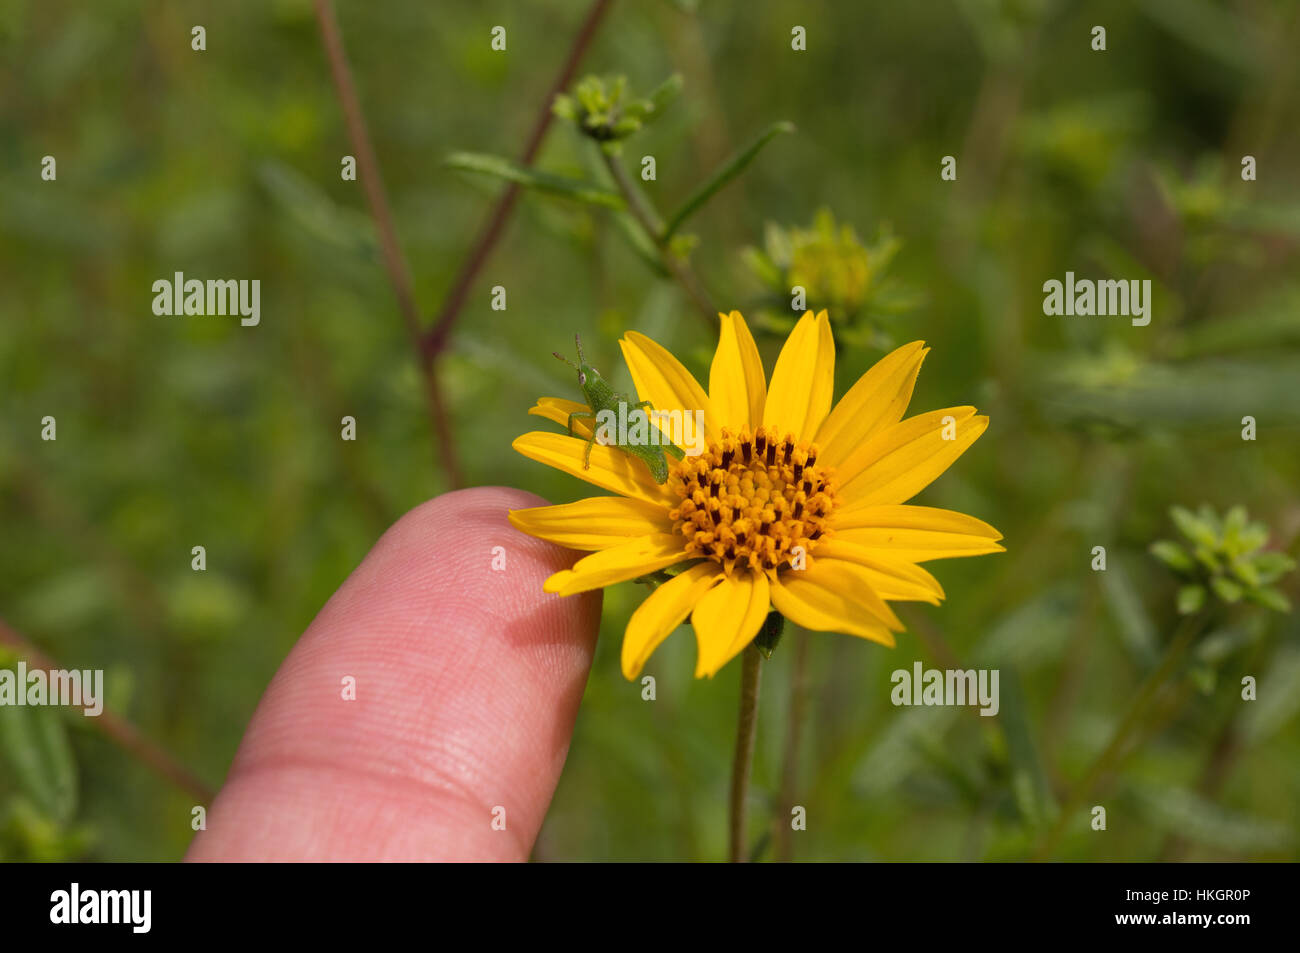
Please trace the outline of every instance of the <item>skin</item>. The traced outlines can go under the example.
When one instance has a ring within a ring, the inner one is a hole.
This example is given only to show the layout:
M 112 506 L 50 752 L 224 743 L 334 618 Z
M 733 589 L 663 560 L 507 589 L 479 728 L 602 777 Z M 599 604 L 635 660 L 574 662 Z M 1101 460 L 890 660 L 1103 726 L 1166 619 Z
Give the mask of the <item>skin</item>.
M 488 487 L 452 492 L 417 507 L 392 526 L 322 609 L 277 671 L 253 715 L 223 788 L 208 810 L 207 830 L 196 834 L 186 857 L 190 861 L 394 861 L 401 860 L 520 861 L 528 859 L 563 766 L 594 649 L 600 611 L 599 593 L 562 598 L 542 592 L 542 582 L 552 573 L 570 567 L 579 555 L 517 532 L 506 521 L 507 510 L 547 504 L 545 500 L 514 489 Z M 341 678 L 355 676 L 357 701 L 341 700 Z M 491 570 L 493 546 L 505 547 L 506 570 Z M 492 830 L 492 809 L 506 807 L 506 831 Z

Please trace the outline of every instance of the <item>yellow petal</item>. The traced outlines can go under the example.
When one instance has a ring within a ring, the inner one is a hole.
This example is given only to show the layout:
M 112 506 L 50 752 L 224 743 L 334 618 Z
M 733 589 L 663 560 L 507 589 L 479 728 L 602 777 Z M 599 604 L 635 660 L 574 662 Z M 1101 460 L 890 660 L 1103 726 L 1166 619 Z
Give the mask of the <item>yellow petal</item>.
M 627 679 L 632 680 L 637 676 L 652 653 L 688 616 L 704 594 L 722 574 L 722 567 L 710 560 L 703 560 L 661 585 L 635 610 L 628 622 L 622 646 L 622 670 Z
M 679 534 L 657 534 L 636 539 L 618 546 L 596 552 L 579 560 L 572 568 L 555 573 L 546 580 L 543 587 L 545 591 L 567 596 L 629 580 L 681 562 L 689 558 L 685 550 L 685 539 Z
M 815 441 L 819 449 L 818 461 L 827 466 L 837 466 L 855 450 L 887 427 L 900 421 L 907 409 L 922 362 L 929 350 L 919 340 L 898 348 L 880 360 L 863 375 L 839 401 L 817 431 Z
M 771 607 L 767 575 L 759 572 L 722 575 L 717 584 L 699 599 L 692 614 L 692 624 L 696 632 L 698 649 L 695 677 L 712 677 L 723 665 L 746 647 L 759 631 Z
M 944 597 L 944 591 L 936 578 L 926 570 L 914 564 L 843 541 L 837 536 L 818 543 L 814 556 L 814 567 L 831 565 L 864 587 L 868 588 L 881 599 L 899 601 L 922 601 L 937 605 Z
M 763 422 L 776 427 L 783 433 L 793 433 L 796 439 L 812 438 L 830 410 L 834 385 L 834 343 L 827 313 L 823 311 L 815 315 L 806 311 L 785 343 L 776 363 L 763 412 Z
M 721 325 L 719 342 L 710 368 L 709 387 L 709 398 L 719 425 L 733 428 L 748 427 L 751 432 L 761 423 L 766 394 L 766 381 L 758 349 L 743 317 L 737 310 L 726 314 L 719 314 Z
M 629 331 L 619 343 L 632 376 L 639 398 L 650 402 L 654 411 L 679 412 L 687 420 L 694 422 L 693 413 L 698 410 L 703 412 L 705 435 L 711 439 L 718 439 L 717 427 L 708 397 L 696 379 L 669 351 L 639 332 Z M 693 432 L 686 432 L 688 442 Z M 661 424 L 660 429 L 667 432 Z
M 520 436 L 511 444 L 515 450 L 529 458 L 564 471 L 602 488 L 627 496 L 667 506 L 677 500 L 666 487 L 655 483 L 644 463 L 617 449 L 597 444 L 591 446 L 589 468 L 584 468 L 583 460 L 587 444 L 586 440 L 561 434 L 534 431 Z
M 987 523 L 965 514 L 937 508 L 909 505 L 866 505 L 850 510 L 835 512 L 833 519 L 834 539 L 878 551 L 876 555 L 915 563 L 934 559 L 970 556 L 1005 551 L 998 541 L 1002 535 Z
M 809 630 L 839 632 L 869 639 L 891 647 L 895 645 L 894 635 L 886 626 L 870 615 L 837 584 L 827 584 L 819 576 L 809 577 L 811 567 L 803 571 L 789 571 L 779 574 L 771 585 L 770 598 L 775 609 L 792 622 Z
M 850 456 L 836 471 L 840 486 L 840 495 L 846 508 L 874 504 L 894 504 L 904 502 L 917 494 L 947 469 L 986 429 L 989 418 L 975 415 L 974 407 L 953 407 L 915 416 L 887 428 Z M 950 433 L 955 439 L 944 439 L 945 432 Z M 951 423 L 943 422 L 951 416 Z
M 561 398 L 545 397 L 538 399 L 538 403 L 527 412 L 531 415 L 540 416 L 567 427 L 570 413 L 593 415 L 589 406 L 583 403 Z M 584 418 L 578 418 L 573 420 L 573 435 L 587 438 L 593 435 L 594 417 L 588 416 Z
M 788 582 L 801 577 L 825 589 L 838 592 L 881 625 L 889 629 L 902 630 L 904 626 L 889 606 L 874 584 L 874 580 L 861 566 L 835 558 L 831 558 L 833 554 L 824 552 L 824 548 L 830 545 L 831 540 L 824 540 L 817 545 L 814 556 L 803 570 L 787 570 L 780 575 L 781 579 Z
M 626 543 L 630 538 L 669 533 L 673 532 L 673 525 L 664 506 L 637 499 L 618 497 L 594 497 L 567 504 L 521 509 L 508 513 L 510 523 L 526 534 L 569 548 L 583 550 L 602 550 Z

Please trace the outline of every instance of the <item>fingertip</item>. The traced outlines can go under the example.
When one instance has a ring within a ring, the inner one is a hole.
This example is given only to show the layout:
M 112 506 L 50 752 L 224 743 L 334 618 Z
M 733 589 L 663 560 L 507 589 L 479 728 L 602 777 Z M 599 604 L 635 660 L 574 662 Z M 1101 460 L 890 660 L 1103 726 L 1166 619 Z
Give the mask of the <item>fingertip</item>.
M 579 555 L 521 533 L 508 523 L 508 510 L 546 504 L 533 494 L 500 486 L 450 492 L 414 508 L 392 526 L 318 614 L 273 678 L 239 748 L 228 780 L 209 815 L 208 831 L 196 838 L 188 859 L 526 859 L 559 777 L 592 656 L 599 617 L 599 594 L 562 598 L 543 592 L 545 578 L 570 566 Z

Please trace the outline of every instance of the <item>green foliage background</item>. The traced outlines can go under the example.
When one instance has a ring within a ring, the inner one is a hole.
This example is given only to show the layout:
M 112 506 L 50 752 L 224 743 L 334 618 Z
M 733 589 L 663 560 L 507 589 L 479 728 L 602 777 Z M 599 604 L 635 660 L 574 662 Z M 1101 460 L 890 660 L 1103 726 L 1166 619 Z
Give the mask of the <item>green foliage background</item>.
M 686 79 L 681 99 L 625 148 L 625 162 L 656 155 L 659 177 L 645 191 L 667 212 L 738 145 L 777 119 L 797 124 L 689 223 L 695 267 L 719 307 L 747 309 L 766 293 L 741 258 L 770 222 L 807 226 L 822 205 L 867 238 L 888 222 L 901 243 L 890 272 L 917 295 L 913 306 L 874 325 L 877 342 L 930 341 L 913 408 L 973 403 L 993 419 L 987 435 L 918 501 L 974 513 L 1004 531 L 1008 554 L 932 565 L 950 596 L 940 608 L 919 607 L 895 651 L 834 634 L 809 639 L 810 698 L 797 798 L 810 820 L 794 842 L 798 859 L 1002 859 L 1028 857 L 1070 785 L 1095 757 L 1176 624 L 1174 578 L 1145 549 L 1171 533 L 1170 504 L 1245 505 L 1293 555 L 1300 526 L 1300 375 L 1299 6 L 1289 2 L 968 0 L 911 3 L 615 2 L 581 71 L 625 74 L 643 95 L 675 71 Z M 220 782 L 261 691 L 306 624 L 393 519 L 444 488 L 417 367 L 381 263 L 359 184 L 339 180 L 348 144 L 308 0 L 230 3 L 0 0 L 0 616 L 67 666 L 107 669 L 110 703 L 212 784 Z M 586 4 L 340 2 L 339 18 L 424 314 L 435 314 L 500 184 L 444 165 L 457 150 L 517 157 Z M 649 333 L 703 373 L 715 338 L 677 288 L 647 271 L 604 211 L 526 193 L 471 295 L 441 366 L 467 483 L 523 486 L 559 503 L 586 495 L 584 486 L 510 451 L 538 395 L 574 396 L 570 372 L 549 356 L 581 331 L 592 362 L 630 389 L 615 341 L 629 327 Z M 1297 859 L 1300 851 L 1300 630 L 1295 616 L 1239 606 L 1221 613 L 1159 729 L 1108 788 L 1109 831 L 1073 824 L 1056 856 L 1080 859 Z M 643 591 L 630 583 L 607 591 L 600 644 L 564 776 L 537 848 L 541 859 L 720 858 L 739 666 L 697 683 L 688 629 L 673 636 L 652 660 L 659 701 L 648 705 L 618 671 L 621 630 Z M 0 857 L 174 860 L 190 841 L 190 798 L 158 779 L 74 715 L 0 712 L 8 756 L 0 761 Z M 931 655 L 937 637 L 963 661 L 1002 669 L 1002 716 L 891 706 L 889 673 Z M 151 283 L 174 272 L 262 279 L 262 322 L 153 316 Z M 1065 274 L 1153 280 L 1153 323 L 1042 315 L 1042 282 Z M 754 817 L 771 819 L 786 740 L 792 639 L 765 665 Z M 604 184 L 590 143 L 557 121 L 537 165 Z M 880 346 L 840 346 L 837 394 L 881 355 Z M 1239 700 L 1242 675 L 1259 677 L 1259 701 Z M 190 546 L 207 546 L 208 572 L 190 571 Z M 359 440 L 339 441 L 341 415 L 357 417 Z M 508 53 L 489 50 L 493 25 L 508 27 Z M 1259 181 L 1239 180 L 1243 154 L 1257 156 Z M 939 180 L 943 155 L 958 157 L 958 181 Z M 1090 50 L 1092 25 L 1108 27 L 1108 51 Z M 207 52 L 190 50 L 191 25 L 207 27 Z M 58 158 L 57 183 L 39 179 L 44 154 Z M 808 52 L 790 50 L 793 24 L 807 27 Z M 508 287 L 508 311 L 489 309 L 494 284 Z M 1090 571 L 1094 545 L 1108 547 L 1108 571 Z M 57 417 L 58 441 L 40 440 L 42 416 Z M 1258 441 L 1241 440 L 1242 416 L 1257 417 Z M 769 371 L 780 341 L 761 342 Z

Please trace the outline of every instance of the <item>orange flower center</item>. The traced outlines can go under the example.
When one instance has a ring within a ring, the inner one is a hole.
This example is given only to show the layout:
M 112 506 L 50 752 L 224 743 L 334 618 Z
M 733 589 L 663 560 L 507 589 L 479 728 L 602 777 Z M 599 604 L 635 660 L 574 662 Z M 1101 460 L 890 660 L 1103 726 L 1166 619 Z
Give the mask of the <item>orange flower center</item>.
M 816 465 L 817 448 L 806 441 L 796 442 L 791 434 L 782 438 L 775 428 L 764 426 L 751 436 L 747 429 L 735 434 L 724 427 L 720 443 L 710 442 L 705 452 L 675 462 L 667 484 L 682 500 L 669 514 L 677 530 L 687 539 L 687 550 L 691 555 L 711 558 L 722 565 L 729 575 L 734 569 L 776 571 L 787 565 L 804 568 L 803 560 L 827 530 L 827 516 L 836 504 L 830 471 Z

